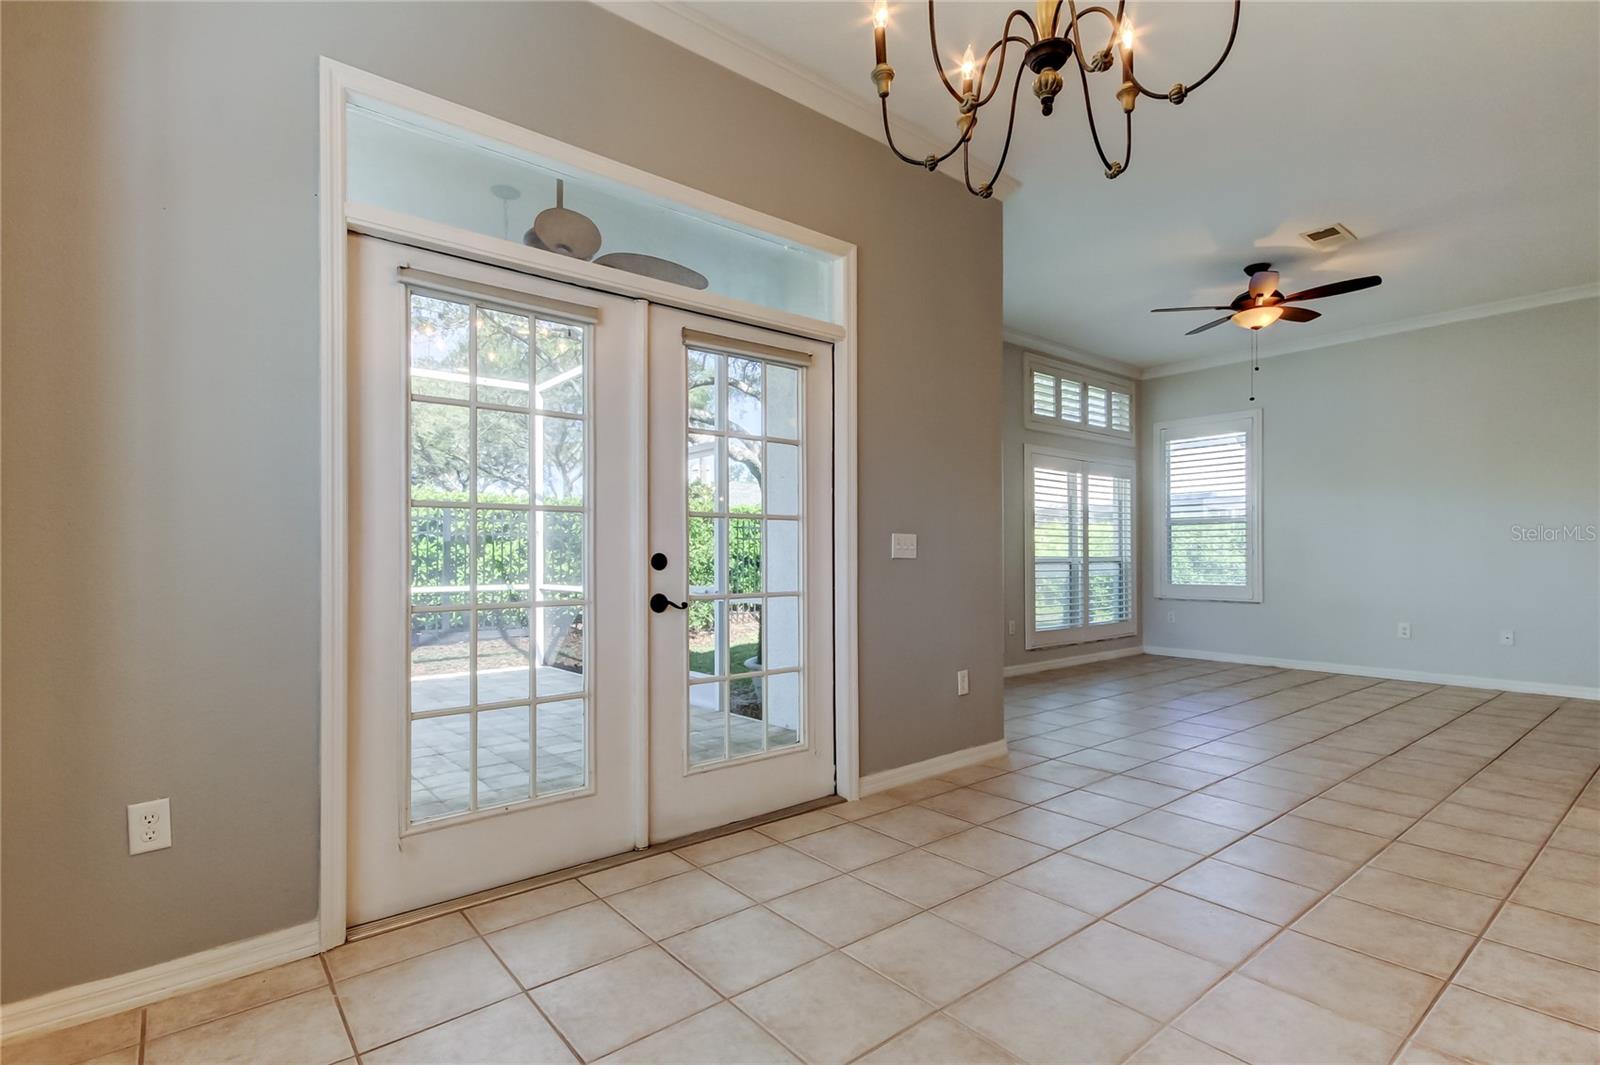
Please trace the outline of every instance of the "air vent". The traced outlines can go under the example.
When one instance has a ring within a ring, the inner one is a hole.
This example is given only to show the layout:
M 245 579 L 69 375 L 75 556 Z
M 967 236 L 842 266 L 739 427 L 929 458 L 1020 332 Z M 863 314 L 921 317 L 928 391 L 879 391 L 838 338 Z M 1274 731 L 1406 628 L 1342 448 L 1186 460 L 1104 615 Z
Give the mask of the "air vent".
M 1353 242 L 1357 239 L 1353 232 L 1343 224 L 1335 223 L 1330 225 L 1311 230 L 1301 234 L 1301 238 L 1318 251 L 1331 251 Z

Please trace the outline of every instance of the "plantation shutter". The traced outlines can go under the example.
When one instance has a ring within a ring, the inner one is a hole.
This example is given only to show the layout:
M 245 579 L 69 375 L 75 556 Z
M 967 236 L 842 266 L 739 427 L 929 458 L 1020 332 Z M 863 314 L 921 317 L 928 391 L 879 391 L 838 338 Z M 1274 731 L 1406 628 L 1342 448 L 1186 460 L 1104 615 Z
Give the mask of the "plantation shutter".
M 1129 635 L 1134 632 L 1133 475 L 1132 465 L 1091 461 L 1041 448 L 1028 448 L 1028 647 L 1042 647 Z
M 1055 431 L 1085 433 L 1131 443 L 1133 426 L 1133 405 L 1130 391 L 1109 381 L 1095 382 L 1061 364 L 1030 355 L 1025 364 L 1024 421 L 1031 428 Z
M 1164 594 L 1181 598 L 1258 599 L 1256 472 L 1255 468 L 1259 415 L 1253 411 L 1251 416 L 1197 421 L 1160 430 L 1164 477 Z

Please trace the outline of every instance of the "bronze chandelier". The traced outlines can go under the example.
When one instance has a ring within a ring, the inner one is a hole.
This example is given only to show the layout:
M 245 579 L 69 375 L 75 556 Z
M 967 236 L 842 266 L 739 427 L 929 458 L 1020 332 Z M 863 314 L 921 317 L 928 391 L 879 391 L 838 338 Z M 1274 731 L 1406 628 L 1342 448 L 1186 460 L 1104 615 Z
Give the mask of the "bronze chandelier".
M 1071 63 L 1079 75 L 1090 132 L 1107 178 L 1114 179 L 1125 171 L 1131 161 L 1133 112 L 1139 96 L 1165 100 L 1177 106 L 1211 78 L 1227 59 L 1237 35 L 1240 0 L 1234 0 L 1230 31 L 1221 55 L 1206 73 L 1190 84 L 1179 82 L 1163 93 L 1154 92 L 1141 83 L 1134 72 L 1134 31 L 1125 9 L 1127 0 L 1118 0 L 1115 13 L 1101 5 L 1078 10 L 1073 0 L 1036 0 L 1036 17 L 1015 9 L 1005 19 L 1002 35 L 977 62 L 970 47 L 960 63 L 960 87 L 953 84 L 941 61 L 933 0 L 928 3 L 929 34 L 934 66 L 943 85 L 958 104 L 958 139 L 947 151 L 918 159 L 903 153 L 894 143 L 886 104 L 895 72 L 886 59 L 887 0 L 879 0 L 873 16 L 876 63 L 871 75 L 880 97 L 886 141 L 898 159 L 933 171 L 960 150 L 966 189 L 978 197 L 989 198 L 1005 164 L 1013 134 L 1021 76 L 1026 69 L 1035 73 L 1033 88 L 1045 117 L 1052 114 L 1056 96 L 1065 85 L 1061 71 Z M 999 160 L 989 180 L 973 186 L 970 164 L 970 145 L 980 109 L 991 103 L 1002 83 L 1009 49 L 1013 43 L 1025 49 L 1013 79 L 1007 128 Z M 1109 159 L 1102 144 L 1090 95 L 1088 75 L 1111 69 L 1115 55 L 1120 56 L 1122 80 L 1116 94 L 1125 115 L 1125 150 L 1121 161 Z M 1110 25 L 1106 45 L 1091 54 L 1085 52 L 1080 20 L 1099 15 Z M 1028 37 L 1013 34 L 1013 22 L 1020 19 L 1027 27 Z M 988 69 L 998 52 L 999 60 L 986 90 Z

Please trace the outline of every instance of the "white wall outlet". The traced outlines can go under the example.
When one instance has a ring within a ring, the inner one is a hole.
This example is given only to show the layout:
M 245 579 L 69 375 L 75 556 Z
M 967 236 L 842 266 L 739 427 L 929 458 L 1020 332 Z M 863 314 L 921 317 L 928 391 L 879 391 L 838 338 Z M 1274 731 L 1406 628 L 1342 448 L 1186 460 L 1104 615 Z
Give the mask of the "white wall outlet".
M 1175 611 L 1167 611 L 1166 618 L 1167 623 L 1171 624 L 1175 623 Z
M 965 696 L 969 694 L 969 671 L 964 669 L 957 672 L 957 696 Z
M 1017 632 L 1017 622 L 1013 619 L 1007 621 L 1007 629 L 1008 635 L 1014 636 Z
M 891 533 L 891 559 L 917 559 L 917 535 L 913 533 Z
M 1411 639 L 1411 627 L 1409 622 L 1402 621 L 1397 623 L 1396 633 L 1398 638 L 1403 639 Z
M 155 800 L 128 805 L 127 810 L 129 851 L 130 855 L 168 848 L 172 845 L 169 798 Z
M 1515 642 L 1515 637 L 1514 630 L 1508 629 L 1503 629 L 1499 635 L 1499 644 L 1502 646 L 1514 646 Z

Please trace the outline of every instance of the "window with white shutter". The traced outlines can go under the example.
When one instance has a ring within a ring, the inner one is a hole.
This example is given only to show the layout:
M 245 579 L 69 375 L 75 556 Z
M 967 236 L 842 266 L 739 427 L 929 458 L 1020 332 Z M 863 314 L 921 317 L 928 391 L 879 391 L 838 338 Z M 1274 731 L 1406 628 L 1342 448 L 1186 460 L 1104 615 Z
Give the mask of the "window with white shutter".
M 1261 602 L 1260 495 L 1260 459 L 1261 411 L 1238 414 L 1185 420 L 1156 426 L 1161 479 L 1162 526 L 1159 541 L 1158 595 L 1163 598 Z
M 1029 354 L 1025 357 L 1024 422 L 1028 428 L 1114 440 L 1133 445 L 1133 401 L 1130 384 L 1085 373 L 1072 365 Z
M 1044 448 L 1027 447 L 1025 456 L 1028 517 L 1025 549 L 1027 630 L 1024 644 L 1030 649 L 1126 636 L 1136 632 L 1133 509 L 1134 465 L 1086 458 Z

